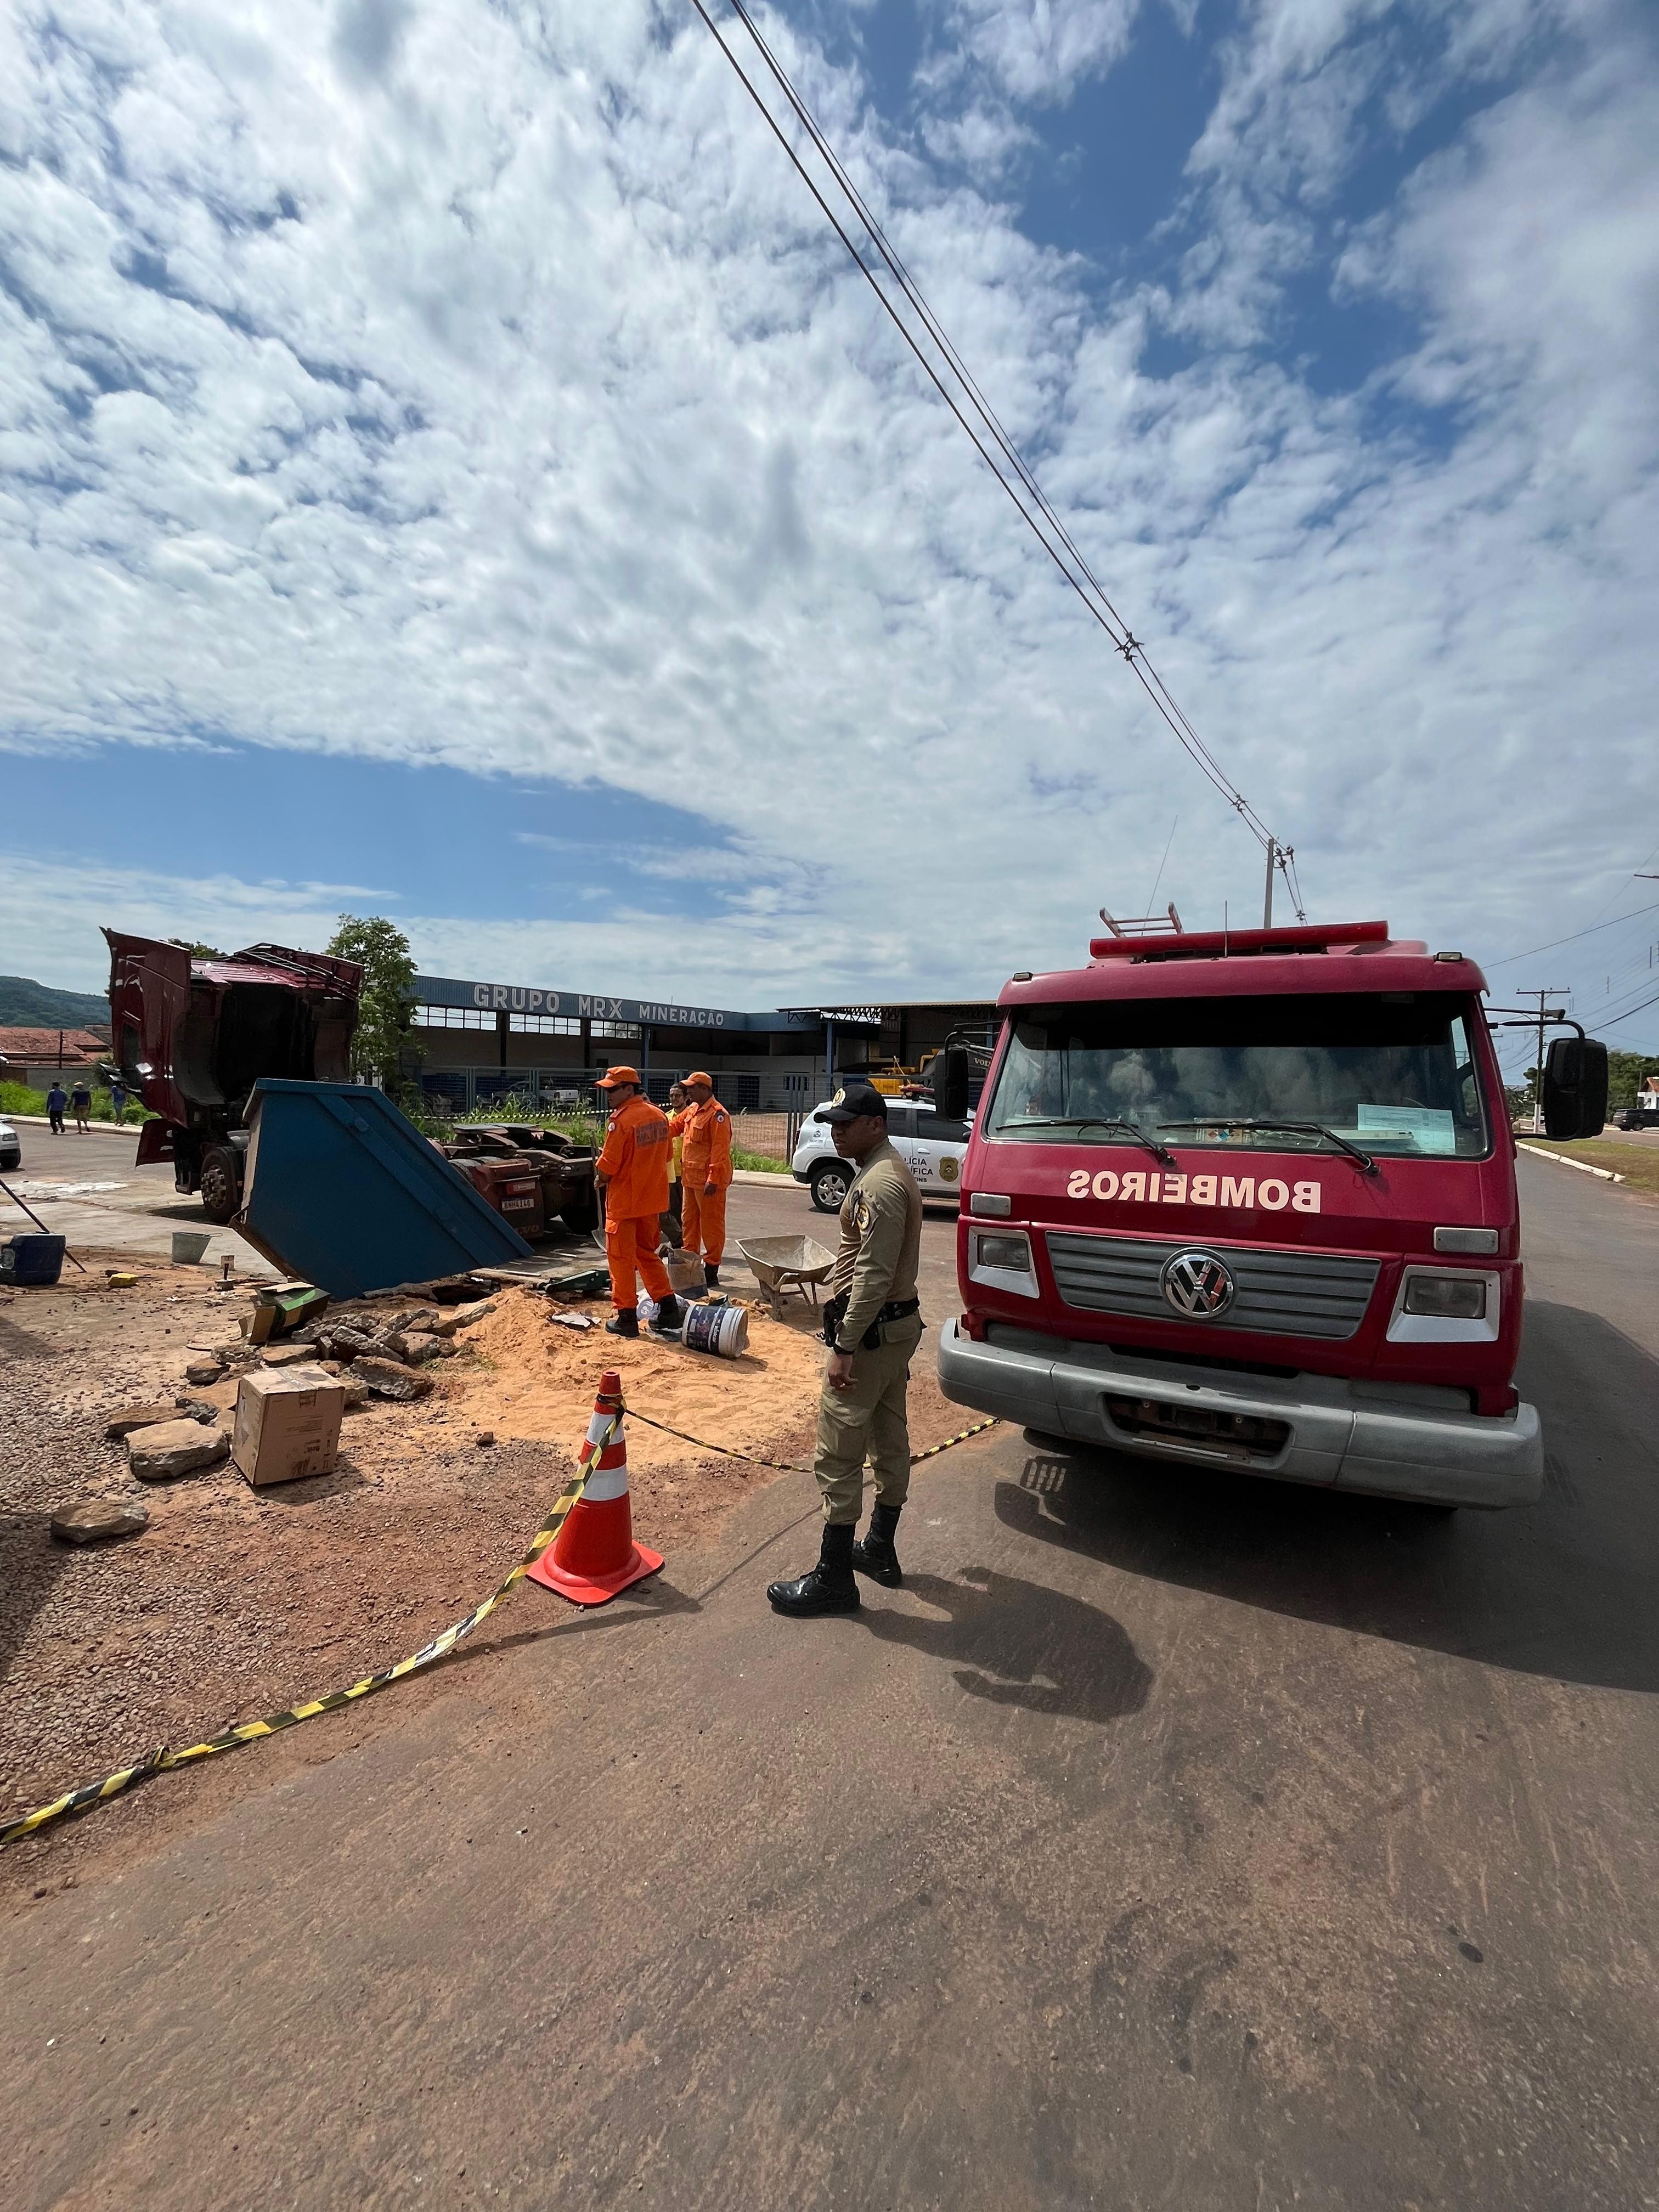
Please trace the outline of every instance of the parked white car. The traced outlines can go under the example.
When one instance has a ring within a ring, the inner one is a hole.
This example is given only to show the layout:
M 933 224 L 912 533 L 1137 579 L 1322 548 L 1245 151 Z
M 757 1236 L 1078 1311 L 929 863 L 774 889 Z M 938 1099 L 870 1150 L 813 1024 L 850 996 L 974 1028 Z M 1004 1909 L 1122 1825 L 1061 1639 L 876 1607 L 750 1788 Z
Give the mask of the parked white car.
M 17 1169 L 21 1164 L 21 1139 L 15 1127 L 3 1118 L 0 1118 L 0 1171 Z
M 930 1103 L 890 1099 L 888 1111 L 889 1136 L 916 1179 L 925 1202 L 958 1204 L 962 1164 L 969 1136 L 969 1122 L 943 1120 Z M 827 1212 L 837 1212 L 846 1196 L 854 1170 L 834 1152 L 830 1126 L 807 1117 L 791 1165 L 793 1177 L 809 1187 L 815 1207 Z

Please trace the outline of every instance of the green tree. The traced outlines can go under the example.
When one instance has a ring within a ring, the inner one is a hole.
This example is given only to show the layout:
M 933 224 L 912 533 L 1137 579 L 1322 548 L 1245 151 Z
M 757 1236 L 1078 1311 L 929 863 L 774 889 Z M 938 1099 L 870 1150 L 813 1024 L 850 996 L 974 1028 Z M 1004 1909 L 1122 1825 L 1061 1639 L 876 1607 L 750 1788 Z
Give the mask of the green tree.
M 1655 1066 L 1654 1056 L 1626 1050 L 1609 1049 L 1609 1105 L 1613 1108 L 1633 1105 L 1642 1078 Z
M 364 969 L 359 1015 L 351 1049 L 353 1073 L 366 1075 L 396 1097 L 404 1087 L 400 1063 L 415 1001 L 415 966 L 407 938 L 393 923 L 383 918 L 341 915 L 337 930 L 325 949 L 329 955 L 358 963 Z

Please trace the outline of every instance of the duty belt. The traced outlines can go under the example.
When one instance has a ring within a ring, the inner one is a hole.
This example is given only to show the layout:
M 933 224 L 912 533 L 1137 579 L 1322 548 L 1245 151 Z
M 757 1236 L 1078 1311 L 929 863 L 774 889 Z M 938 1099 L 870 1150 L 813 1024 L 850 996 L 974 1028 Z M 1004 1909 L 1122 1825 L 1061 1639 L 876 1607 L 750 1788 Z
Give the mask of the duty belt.
M 890 1302 L 881 1308 L 875 1317 L 877 1325 L 888 1323 L 906 1317 L 919 1311 L 920 1297 L 903 1301 Z

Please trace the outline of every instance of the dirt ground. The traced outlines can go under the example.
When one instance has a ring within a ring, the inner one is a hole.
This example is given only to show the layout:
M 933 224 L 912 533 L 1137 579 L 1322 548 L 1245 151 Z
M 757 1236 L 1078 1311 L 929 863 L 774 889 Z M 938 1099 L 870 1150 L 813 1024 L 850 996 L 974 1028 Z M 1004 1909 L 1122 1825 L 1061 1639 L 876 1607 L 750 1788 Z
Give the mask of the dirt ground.
M 107 1288 L 104 1271 L 128 1255 L 85 1254 L 90 1272 L 51 1289 L 0 1294 L 0 1822 L 164 1743 L 181 1745 L 356 1680 L 414 1650 L 489 1591 L 523 1551 L 573 1466 L 603 1370 L 614 1366 L 639 1410 L 699 1437 L 792 1463 L 809 1462 L 821 1356 L 807 1313 L 785 1324 L 751 1307 L 748 1355 L 736 1361 L 558 1326 L 550 1301 L 522 1289 L 501 1291 L 489 1312 L 457 1333 L 457 1354 L 432 1363 L 433 1395 L 404 1406 L 375 1399 L 347 1416 L 338 1466 L 332 1475 L 254 1492 L 230 1462 L 168 1484 L 139 1485 L 104 1425 L 123 1406 L 189 1395 L 219 1406 L 227 1426 L 237 1380 L 194 1389 L 183 1373 L 207 1346 L 241 1345 L 238 1320 L 254 1294 L 246 1284 L 222 1291 L 199 1270 L 149 1262 L 133 1289 Z M 640 1585 L 642 1602 L 672 1579 L 675 1552 L 694 1547 L 769 1471 L 667 1437 L 636 1419 L 627 1427 L 635 1528 L 671 1562 L 663 1583 Z M 283 1754 L 261 1746 L 146 1785 L 114 1808 L 0 1853 L 0 1892 L 26 1896 L 30 1884 L 71 1882 L 106 1828 L 125 1848 L 204 1817 L 235 1785 L 230 1769 Z M 152 1517 L 138 1537 L 76 1549 L 50 1536 L 52 1510 L 76 1498 L 141 1496 Z M 926 1339 L 911 1396 L 915 1449 L 953 1433 L 964 1418 L 939 1394 Z M 283 1737 L 315 1759 L 376 1725 L 386 1707 L 378 1698 Z M 467 1649 L 524 1628 L 524 1611 L 561 1602 L 531 1588 L 483 1626 Z M 386 1701 L 421 1696 L 413 1683 L 387 1691 Z M 381 1322 L 396 1306 L 365 1307 Z

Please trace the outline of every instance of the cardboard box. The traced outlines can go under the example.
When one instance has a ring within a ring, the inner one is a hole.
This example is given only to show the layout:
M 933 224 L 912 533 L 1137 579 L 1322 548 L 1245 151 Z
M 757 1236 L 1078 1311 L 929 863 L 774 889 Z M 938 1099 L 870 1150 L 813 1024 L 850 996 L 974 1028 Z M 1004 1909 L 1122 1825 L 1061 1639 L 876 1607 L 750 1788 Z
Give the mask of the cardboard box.
M 306 1323 L 321 1319 L 330 1303 L 328 1295 L 309 1284 L 293 1280 L 260 1286 L 252 1314 L 242 1318 L 241 1326 L 249 1343 L 258 1346 L 289 1335 Z
M 231 1449 L 234 1463 L 252 1486 L 264 1486 L 331 1472 L 336 1465 L 346 1392 L 343 1383 L 317 1368 L 301 1365 L 246 1373 L 240 1379 Z

